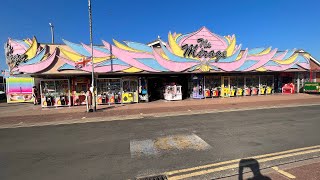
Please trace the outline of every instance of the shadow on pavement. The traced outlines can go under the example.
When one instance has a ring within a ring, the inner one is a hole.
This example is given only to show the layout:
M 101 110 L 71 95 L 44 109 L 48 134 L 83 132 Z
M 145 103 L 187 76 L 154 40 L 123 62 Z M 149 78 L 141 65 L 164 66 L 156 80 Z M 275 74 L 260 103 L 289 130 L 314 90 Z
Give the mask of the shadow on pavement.
M 267 176 L 262 175 L 260 171 L 260 167 L 259 162 L 255 159 L 241 159 L 239 163 L 239 180 L 243 180 L 243 174 L 244 168 L 250 168 L 253 174 L 253 177 L 249 178 L 246 179 L 248 180 L 270 180 L 272 179 Z

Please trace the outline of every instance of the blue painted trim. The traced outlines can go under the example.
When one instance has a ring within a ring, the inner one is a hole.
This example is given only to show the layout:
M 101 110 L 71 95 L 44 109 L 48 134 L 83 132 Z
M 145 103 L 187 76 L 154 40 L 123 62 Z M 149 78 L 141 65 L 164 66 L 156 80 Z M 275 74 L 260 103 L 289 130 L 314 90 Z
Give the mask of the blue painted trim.
M 171 61 L 180 62 L 199 62 L 199 60 L 197 60 L 186 58 L 180 57 L 173 54 L 165 47 L 161 44 L 161 46 L 164 52 Z
M 272 60 L 270 60 L 263 66 L 281 66 L 281 65 L 277 63 Z
M 220 70 L 218 67 L 211 65 L 210 66 L 212 69 L 217 71 Z
M 228 63 L 236 61 L 236 59 L 238 56 L 240 52 L 241 46 L 236 53 L 235 53 L 231 56 L 224 59 L 219 59 L 218 62 L 228 62 Z
M 43 58 L 46 52 L 46 48 L 43 48 L 40 52 L 40 53 L 36 55 L 36 56 L 24 63 L 19 64 L 21 65 L 29 65 L 34 64 L 40 62 Z
M 63 64 L 60 68 L 59 66 L 58 71 L 67 70 L 73 70 L 77 69 L 73 66 L 67 63 Z
M 157 60 L 156 60 L 152 58 L 135 58 L 135 59 L 144 64 L 147 66 L 148 66 L 153 69 L 160 71 L 167 71 L 169 70 L 165 68 L 160 65 Z
M 18 40 L 14 39 L 12 40 L 22 44 L 27 48 L 31 48 L 29 47 L 31 46 L 22 40 Z
M 191 33 L 187 34 L 185 34 L 178 37 L 176 41 L 177 43 L 178 44 L 179 44 L 181 40 L 185 37 L 190 35 Z
M 296 60 L 297 60 L 298 63 L 306 63 L 310 64 L 309 60 L 308 60 L 303 56 L 299 54 Z
M 95 67 L 108 66 L 112 64 L 115 65 L 123 65 L 128 66 L 130 65 L 126 63 L 119 59 L 109 59 L 111 60 L 107 60 L 102 62 Z
M 251 60 L 246 60 L 244 64 L 235 71 L 243 71 L 251 67 L 259 61 Z
M 296 50 L 294 48 L 293 50 L 289 50 L 283 59 L 283 60 L 287 59 L 293 55 Z
M 251 55 L 260 53 L 267 48 L 254 48 L 249 50 L 248 51 L 248 55 Z
M 299 69 L 299 66 L 295 64 L 295 65 L 292 66 L 291 69 Z
M 82 45 L 73 43 L 63 39 L 62 41 L 73 50 L 78 53 L 82 55 L 87 57 L 91 57 L 91 55 Z
M 96 46 L 93 46 L 94 49 L 105 53 L 110 54 L 110 51 L 104 48 Z

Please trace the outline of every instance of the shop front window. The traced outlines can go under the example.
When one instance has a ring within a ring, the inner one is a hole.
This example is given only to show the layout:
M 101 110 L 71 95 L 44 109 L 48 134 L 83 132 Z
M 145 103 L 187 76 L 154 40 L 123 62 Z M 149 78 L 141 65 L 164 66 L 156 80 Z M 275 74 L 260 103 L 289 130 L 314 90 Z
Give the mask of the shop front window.
M 40 86 L 41 84 L 41 99 L 42 107 L 59 106 L 63 106 L 70 105 L 70 95 L 69 91 L 70 91 L 69 81 L 67 80 L 43 80 L 45 81 L 41 81 Z
M 205 79 L 205 85 L 206 89 L 213 90 L 211 89 L 220 88 L 221 86 L 221 77 L 219 76 L 206 76 Z

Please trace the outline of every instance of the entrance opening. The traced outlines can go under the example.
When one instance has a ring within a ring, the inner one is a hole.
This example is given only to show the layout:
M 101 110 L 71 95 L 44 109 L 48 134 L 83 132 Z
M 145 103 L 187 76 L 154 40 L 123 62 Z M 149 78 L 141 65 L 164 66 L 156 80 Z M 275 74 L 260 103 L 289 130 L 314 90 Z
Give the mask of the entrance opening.
M 156 76 L 148 77 L 147 83 L 148 81 L 148 87 L 149 101 L 154 101 L 164 99 L 165 86 L 168 85 L 178 85 L 182 86 L 182 98 L 184 99 L 188 97 L 189 97 L 188 84 L 189 75 L 161 75 L 163 76 L 158 75 L 160 76 Z

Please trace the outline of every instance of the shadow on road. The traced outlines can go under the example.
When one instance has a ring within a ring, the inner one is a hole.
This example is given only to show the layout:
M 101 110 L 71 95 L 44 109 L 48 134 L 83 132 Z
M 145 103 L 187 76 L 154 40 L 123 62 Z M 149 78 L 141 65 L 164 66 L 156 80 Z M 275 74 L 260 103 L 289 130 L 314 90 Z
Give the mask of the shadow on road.
M 255 159 L 241 159 L 239 163 L 239 180 L 243 180 L 243 174 L 244 168 L 250 168 L 253 174 L 253 177 L 249 178 L 246 179 L 248 180 L 270 180 L 272 179 L 267 176 L 262 175 L 260 171 L 260 167 L 259 162 Z

